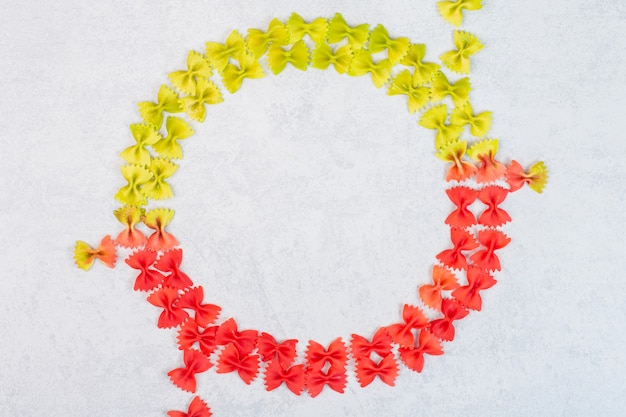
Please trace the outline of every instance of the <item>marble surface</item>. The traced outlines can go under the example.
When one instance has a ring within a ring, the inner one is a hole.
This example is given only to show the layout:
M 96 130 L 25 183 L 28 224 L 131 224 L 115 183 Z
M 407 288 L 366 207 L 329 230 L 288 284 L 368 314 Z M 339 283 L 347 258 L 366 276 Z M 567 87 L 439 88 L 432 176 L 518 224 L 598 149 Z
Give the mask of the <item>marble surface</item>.
M 451 47 L 452 28 L 437 16 L 435 1 L 228 1 L 38 1 L 4 4 L 0 19 L 0 238 L 2 274 L 0 281 L 0 414 L 10 416 L 164 416 L 167 409 L 184 409 L 192 397 L 171 385 L 165 374 L 181 362 L 173 331 L 156 329 L 157 311 L 132 289 L 133 273 L 121 262 L 113 271 L 97 264 L 88 274 L 75 268 L 71 256 L 75 239 L 97 243 L 102 235 L 118 231 L 113 195 L 122 184 L 119 152 L 132 142 L 127 125 L 139 121 L 135 103 L 153 99 L 168 73 L 184 65 L 188 49 L 202 50 L 205 41 L 223 41 L 230 30 L 264 26 L 274 17 L 285 19 L 295 10 L 307 19 L 341 12 L 349 23 L 383 23 L 391 34 L 427 44 L 430 60 Z M 234 375 L 217 375 L 214 368 L 199 377 L 199 393 L 217 416 L 352 416 L 621 416 L 626 408 L 625 303 L 626 164 L 623 119 L 626 114 L 626 4 L 622 1 L 484 1 L 483 11 L 467 14 L 463 28 L 478 35 L 486 47 L 472 62 L 473 108 L 495 112 L 491 136 L 500 138 L 500 157 L 528 164 L 544 159 L 550 170 L 550 182 L 543 196 L 526 189 L 512 195 L 504 205 L 514 220 L 506 229 L 513 241 L 501 256 L 503 267 L 496 286 L 484 294 L 484 308 L 458 324 L 455 340 L 445 345 L 445 356 L 427 359 L 422 375 L 402 368 L 394 388 L 377 383 L 362 390 L 351 373 L 345 395 L 325 390 L 318 398 L 296 397 L 284 389 L 266 393 L 260 378 L 248 387 Z M 174 178 L 176 216 L 171 228 L 185 249 L 185 271 L 206 288 L 207 299 L 224 307 L 223 317 L 234 316 L 242 327 L 266 330 L 281 338 L 314 339 L 323 343 L 355 333 L 367 334 L 398 319 L 402 304 L 416 301 L 416 286 L 426 282 L 436 253 L 448 246 L 448 232 L 443 221 L 450 207 L 444 193 L 444 167 L 432 154 L 432 134 L 418 127 L 402 99 L 373 88 L 368 78 L 341 77 L 333 72 L 288 70 L 250 83 L 209 112 L 206 121 L 184 145 L 185 158 Z

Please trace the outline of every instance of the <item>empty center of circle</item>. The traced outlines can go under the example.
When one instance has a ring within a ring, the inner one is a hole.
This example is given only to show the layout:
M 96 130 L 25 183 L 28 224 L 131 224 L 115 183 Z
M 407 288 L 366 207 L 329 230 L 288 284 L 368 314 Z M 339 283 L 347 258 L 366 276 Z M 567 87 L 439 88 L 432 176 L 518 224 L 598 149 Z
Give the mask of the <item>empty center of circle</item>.
M 181 242 L 185 253 L 183 268 L 205 291 L 205 300 L 223 307 L 222 318 L 234 317 L 242 328 L 253 328 L 273 334 L 278 339 L 297 338 L 305 344 L 310 338 L 325 343 L 339 336 L 347 337 L 354 332 L 369 335 L 379 326 L 398 322 L 402 303 L 416 303 L 418 285 L 428 280 L 436 249 L 444 246 L 449 236 L 443 222 L 446 205 L 442 164 L 433 155 L 432 136 L 416 126 L 416 117 L 409 114 L 403 97 L 387 97 L 385 89 L 376 89 L 368 77 L 353 78 L 336 74 L 333 70 L 300 72 L 290 67 L 280 75 L 245 81 L 240 91 L 233 95 L 224 92 L 224 103 L 208 107 L 206 122 L 193 125 L 197 133 L 184 144 L 185 159 L 172 183 L 177 194 L 172 206 L 177 210 L 171 229 Z

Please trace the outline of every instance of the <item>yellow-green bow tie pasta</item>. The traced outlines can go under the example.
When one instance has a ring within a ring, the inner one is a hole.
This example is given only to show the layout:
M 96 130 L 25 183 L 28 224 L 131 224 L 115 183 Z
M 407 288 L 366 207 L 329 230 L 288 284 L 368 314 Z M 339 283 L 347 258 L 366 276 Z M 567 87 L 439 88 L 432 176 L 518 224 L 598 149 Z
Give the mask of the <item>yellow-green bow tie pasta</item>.
M 172 113 L 177 113 L 182 111 L 179 101 L 178 95 L 171 89 L 164 85 L 162 85 L 159 90 L 157 97 L 157 103 L 149 102 L 140 102 L 138 105 L 140 114 L 144 120 L 144 122 L 153 125 L 157 130 L 161 127 L 163 120 L 163 112 Z
M 312 41 L 317 44 L 324 41 L 328 28 L 328 20 L 324 18 L 317 18 L 307 24 L 302 17 L 296 13 L 293 13 L 288 20 L 286 26 L 288 30 L 289 38 L 289 43 L 293 44 L 303 39 L 304 35 L 309 35 Z
M 327 35 L 327 39 L 329 43 L 339 43 L 345 38 L 347 39 L 348 43 L 354 51 L 362 49 L 369 37 L 369 24 L 363 24 L 353 27 L 349 26 L 341 14 L 337 13 L 331 20 L 329 23 Z
M 275 44 L 270 45 L 268 52 L 268 63 L 272 72 L 278 74 L 283 71 L 287 64 L 290 63 L 298 69 L 303 71 L 307 69 L 309 61 L 309 51 L 304 41 L 300 40 L 294 44 L 290 49 L 285 49 L 279 45 Z
M 446 96 L 450 96 L 456 108 L 464 106 L 468 102 L 471 86 L 469 78 L 465 77 L 456 81 L 451 84 L 443 72 L 438 72 L 435 78 L 433 79 L 431 87 L 431 101 L 436 102 L 442 101 Z
M 178 166 L 169 160 L 164 158 L 153 158 L 148 168 L 153 176 L 148 182 L 142 186 L 141 191 L 147 198 L 155 200 L 167 199 L 173 197 L 173 193 L 171 187 L 165 180 L 174 174 L 178 168 Z
M 224 85 L 230 93 L 234 93 L 239 90 L 245 78 L 255 79 L 264 77 L 265 75 L 261 65 L 255 57 L 247 53 L 241 53 L 238 57 L 239 67 L 233 64 L 227 64 L 222 73 L 222 81 Z
M 216 70 L 221 72 L 229 63 L 229 58 L 235 58 L 246 52 L 246 44 L 242 35 L 234 29 L 229 35 L 224 44 L 213 42 L 206 42 L 205 46 L 205 50 L 208 61 Z
M 353 59 L 353 54 L 350 45 L 345 45 L 334 51 L 330 45 L 323 43 L 317 45 L 317 47 L 313 53 L 312 62 L 312 66 L 315 68 L 324 70 L 328 68 L 328 66 L 332 64 L 338 73 L 343 74 L 347 72 Z
M 449 0 L 447 1 L 439 1 L 437 4 L 439 12 L 444 19 L 450 23 L 458 27 L 462 22 L 464 9 L 469 10 L 478 10 L 482 8 L 481 0 Z
M 468 102 L 461 108 L 455 108 L 452 112 L 450 119 L 451 123 L 460 126 L 470 125 L 470 130 L 473 136 L 481 138 L 485 136 L 491 127 L 492 116 L 492 112 L 488 111 L 482 112 L 474 115 L 471 104 Z
M 269 45 L 272 44 L 284 45 L 288 44 L 289 38 L 289 34 L 285 25 L 276 18 L 274 18 L 270 23 L 266 32 L 256 29 L 248 29 L 248 46 L 256 58 L 259 57 L 265 53 Z
M 433 107 L 424 113 L 418 123 L 423 127 L 436 130 L 437 132 L 435 141 L 435 145 L 437 149 L 442 147 L 449 142 L 458 139 L 462 132 L 462 127 L 446 123 L 448 116 L 447 106 L 444 104 Z
M 420 86 L 413 86 L 413 76 L 409 70 L 404 70 L 394 77 L 388 89 L 388 95 L 405 95 L 409 98 L 407 103 L 410 114 L 412 114 L 422 109 L 429 101 L 430 91 L 428 87 Z
M 187 60 L 187 70 L 176 71 L 169 74 L 168 76 L 173 85 L 181 92 L 192 95 L 196 93 L 196 81 L 199 79 L 207 80 L 212 74 L 211 68 L 205 56 L 195 51 L 190 51 Z
M 220 91 L 215 84 L 204 79 L 198 79 L 196 85 L 196 91 L 195 95 L 181 98 L 180 101 L 184 111 L 194 120 L 201 122 L 203 122 L 206 114 L 205 104 L 216 104 L 221 103 L 223 99 Z
M 393 39 L 390 38 L 387 30 L 383 25 L 378 25 L 370 34 L 368 49 L 373 53 L 378 53 L 387 50 L 387 56 L 392 65 L 393 66 L 397 64 L 407 53 L 410 43 L 408 38 L 404 37 Z
M 372 81 L 377 88 L 382 87 L 389 79 L 391 75 L 391 64 L 388 59 L 384 59 L 376 63 L 374 63 L 370 52 L 366 50 L 360 50 L 355 55 L 348 70 L 348 74 L 352 76 L 361 76 L 371 72 Z
M 454 31 L 454 44 L 457 49 L 445 53 L 440 56 L 440 59 L 446 67 L 456 72 L 466 74 L 470 72 L 470 56 L 481 50 L 483 46 L 476 36 L 466 32 L 458 31 Z
M 193 135 L 193 131 L 189 125 L 184 119 L 170 116 L 166 121 L 166 128 L 168 135 L 153 145 L 153 149 L 162 157 L 173 159 L 181 159 L 183 155 L 182 149 L 178 141 L 185 139 Z
M 412 67 L 414 68 L 413 77 L 413 85 L 423 85 L 431 82 L 438 72 L 440 68 L 439 64 L 428 62 L 423 62 L 426 52 L 426 46 L 423 44 L 413 44 L 408 48 L 407 52 L 401 61 L 401 65 Z
M 124 204 L 134 206 L 142 206 L 146 204 L 146 198 L 140 190 L 141 186 L 149 181 L 152 177 L 152 173 L 142 166 L 129 164 L 121 167 L 121 172 L 128 184 L 124 186 L 116 193 L 115 198 L 116 199 Z
M 161 135 L 157 132 L 155 128 L 150 125 L 144 124 L 131 124 L 130 128 L 132 135 L 136 142 L 136 144 L 127 148 L 120 153 L 120 156 L 130 164 L 143 165 L 149 165 L 151 157 L 149 151 L 144 147 L 153 145 L 157 142 L 162 139 Z

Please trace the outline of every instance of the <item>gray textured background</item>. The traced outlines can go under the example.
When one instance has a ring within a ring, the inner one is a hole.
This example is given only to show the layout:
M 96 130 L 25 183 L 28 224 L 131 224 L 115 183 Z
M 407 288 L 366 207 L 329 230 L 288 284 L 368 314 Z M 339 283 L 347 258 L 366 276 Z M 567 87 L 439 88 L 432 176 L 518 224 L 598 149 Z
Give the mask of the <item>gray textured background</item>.
M 265 27 L 272 17 L 286 18 L 295 10 L 307 19 L 342 12 L 349 23 L 384 23 L 392 34 L 428 44 L 430 60 L 451 47 L 451 27 L 437 16 L 434 1 L 302 1 L 243 2 L 233 1 L 92 2 L 63 0 L 3 4 L 0 16 L 0 237 L 2 277 L 0 281 L 0 414 L 8 416 L 163 416 L 167 409 L 184 409 L 192 396 L 173 387 L 165 373 L 180 363 L 173 332 L 155 328 L 157 311 L 131 290 L 133 275 L 124 265 L 111 271 L 97 264 L 89 274 L 75 269 L 70 255 L 76 238 L 96 243 L 103 234 L 118 231 L 113 195 L 122 183 L 118 153 L 131 143 L 128 125 L 139 120 L 135 103 L 153 98 L 168 72 L 183 66 L 188 49 L 202 50 L 205 40 L 223 41 L 232 28 Z M 486 1 L 483 11 L 467 14 L 463 28 L 477 34 L 486 46 L 473 62 L 473 108 L 494 110 L 493 136 L 501 139 L 500 157 L 528 164 L 543 158 L 552 173 L 546 193 L 540 196 L 526 189 L 512 195 L 504 205 L 514 219 L 507 229 L 513 241 L 501 256 L 503 268 L 498 285 L 484 294 L 484 309 L 458 324 L 457 335 L 442 357 L 428 358 L 422 375 L 403 368 L 394 389 L 378 383 L 361 390 L 351 374 L 346 395 L 325 391 L 318 398 L 296 397 L 282 388 L 267 394 L 259 379 L 248 388 L 234 375 L 216 375 L 214 369 L 199 376 L 199 392 L 218 416 L 620 416 L 626 408 L 625 359 L 625 181 L 626 3 L 622 1 Z M 377 326 L 397 321 L 402 303 L 415 301 L 417 285 L 426 282 L 435 254 L 449 244 L 444 220 L 450 207 L 443 192 L 444 166 L 432 156 L 432 134 L 417 127 L 401 99 L 372 88 L 369 80 L 313 70 L 302 73 L 289 67 L 282 75 L 245 83 L 243 90 L 212 109 L 196 135 L 184 143 L 185 158 L 174 178 L 176 215 L 171 230 L 180 238 L 186 257 L 183 269 L 206 288 L 207 296 L 247 328 L 258 328 L 282 337 L 327 341 L 356 332 L 369 335 Z

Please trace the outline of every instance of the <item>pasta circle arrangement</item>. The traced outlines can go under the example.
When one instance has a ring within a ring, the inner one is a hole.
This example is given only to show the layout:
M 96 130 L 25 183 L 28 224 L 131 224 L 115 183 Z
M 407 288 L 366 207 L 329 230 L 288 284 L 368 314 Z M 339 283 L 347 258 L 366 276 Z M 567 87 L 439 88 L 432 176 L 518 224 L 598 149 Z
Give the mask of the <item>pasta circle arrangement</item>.
M 170 86 L 161 85 L 156 100 L 138 103 L 142 122 L 129 126 L 134 143 L 120 153 L 126 163 L 120 168 L 126 183 L 114 196 L 123 205 L 113 213 L 124 227 L 114 238 L 107 234 L 95 249 L 80 240 L 75 246 L 75 263 L 87 271 L 97 259 L 111 268 L 116 264 L 116 246 L 133 250 L 124 262 L 135 271 L 134 290 L 149 293 L 146 300 L 158 309 L 157 327 L 177 329 L 178 348 L 182 351 L 181 366 L 167 373 L 173 384 L 185 391 L 196 393 L 196 375 L 216 366 L 216 373 L 236 373 L 246 385 L 262 375 L 267 392 L 283 386 L 298 396 L 305 391 L 314 398 L 326 388 L 343 394 L 347 382 L 348 365 L 353 363 L 358 385 L 365 387 L 378 379 L 392 387 L 402 365 L 415 372 L 422 372 L 426 356 L 443 355 L 442 342 L 455 339 L 455 322 L 482 308 L 481 292 L 495 285 L 494 273 L 501 270 L 498 252 L 511 242 L 501 227 L 512 219 L 501 206 L 509 194 L 527 184 L 540 194 L 547 182 L 547 169 L 541 161 L 526 170 L 515 160 L 505 164 L 496 159 L 498 140 L 486 137 L 492 122 L 492 112 L 475 112 L 469 100 L 471 86 L 468 76 L 450 81 L 444 67 L 456 73 L 468 74 L 472 57 L 483 46 L 475 35 L 460 31 L 454 31 L 454 49 L 439 56 L 442 64 L 425 61 L 426 47 L 404 37 L 392 38 L 383 25 L 348 25 L 340 13 L 329 19 L 320 17 L 308 22 L 294 12 L 285 23 L 273 18 L 266 30 L 249 29 L 246 38 L 234 29 L 224 43 L 207 42 L 204 52 L 189 51 L 185 68 L 169 73 Z M 419 114 L 418 125 L 434 131 L 435 156 L 448 164 L 446 193 L 454 208 L 445 220 L 450 230 L 451 247 L 437 253 L 431 282 L 418 288 L 418 301 L 403 306 L 398 322 L 375 327 L 371 335 L 352 334 L 349 338 L 338 337 L 327 346 L 309 340 L 303 358 L 298 358 L 295 339 L 277 340 L 273 335 L 253 329 L 240 329 L 234 317 L 217 322 L 222 308 L 205 301 L 204 289 L 182 270 L 183 249 L 169 229 L 175 211 L 166 207 L 146 209 L 147 201 L 172 199 L 174 191 L 167 180 L 179 169 L 176 161 L 183 157 L 182 141 L 195 134 L 190 121 L 203 122 L 210 107 L 223 101 L 224 95 L 215 81 L 218 76 L 229 94 L 239 91 L 248 80 L 265 77 L 268 69 L 278 75 L 290 65 L 303 72 L 310 67 L 323 70 L 332 67 L 337 73 L 352 76 L 369 76 L 376 88 L 386 88 L 389 96 L 405 96 L 409 114 Z M 480 1 L 440 2 L 440 8 L 454 24 L 460 23 L 461 9 L 479 9 Z M 204 400 L 194 396 L 187 411 L 169 411 L 171 417 L 212 415 Z M 429 320 L 424 309 L 438 316 Z M 464 133 L 474 139 L 462 139 Z

